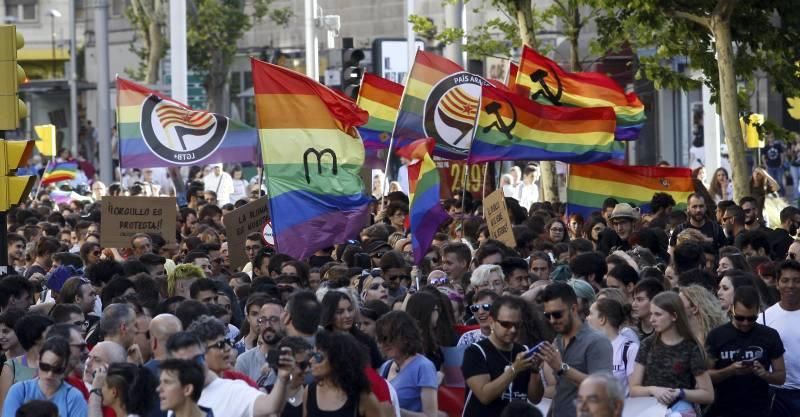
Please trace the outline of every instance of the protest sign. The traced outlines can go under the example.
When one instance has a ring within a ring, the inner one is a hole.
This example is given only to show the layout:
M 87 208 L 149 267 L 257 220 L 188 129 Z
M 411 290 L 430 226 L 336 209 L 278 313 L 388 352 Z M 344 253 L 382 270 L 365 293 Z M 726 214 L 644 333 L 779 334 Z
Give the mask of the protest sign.
M 498 240 L 510 247 L 516 247 L 516 242 L 513 234 L 511 222 L 508 213 L 502 189 L 498 189 L 487 196 L 484 201 L 484 216 L 487 222 L 491 238 Z
M 261 234 L 269 216 L 268 201 L 268 197 L 264 196 L 233 211 L 223 216 L 223 224 L 226 229 L 226 235 L 228 244 L 229 258 L 229 262 L 232 269 L 238 270 L 249 262 L 245 249 L 245 243 L 247 235 L 254 232 Z
M 131 246 L 130 238 L 137 233 L 153 233 L 162 236 L 167 243 L 176 243 L 176 221 L 177 213 L 175 197 L 135 197 L 105 196 L 101 201 L 102 206 L 101 225 L 101 245 L 105 247 L 118 248 L 127 248 Z

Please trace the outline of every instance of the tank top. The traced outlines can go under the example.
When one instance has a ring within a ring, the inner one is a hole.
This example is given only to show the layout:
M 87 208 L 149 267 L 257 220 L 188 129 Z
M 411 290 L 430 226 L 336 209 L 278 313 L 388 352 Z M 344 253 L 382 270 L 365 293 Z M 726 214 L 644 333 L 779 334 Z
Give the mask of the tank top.
M 316 391 L 317 387 L 317 383 L 316 382 L 309 385 L 308 390 L 308 394 L 306 404 L 307 413 L 308 417 L 358 417 L 358 403 L 357 399 L 350 396 L 342 407 L 334 411 L 328 411 L 320 410 L 317 403 Z
M 13 383 L 15 383 L 32 379 L 36 377 L 38 373 L 38 368 L 27 367 L 27 361 L 24 355 L 12 359 L 9 364 L 13 371 Z

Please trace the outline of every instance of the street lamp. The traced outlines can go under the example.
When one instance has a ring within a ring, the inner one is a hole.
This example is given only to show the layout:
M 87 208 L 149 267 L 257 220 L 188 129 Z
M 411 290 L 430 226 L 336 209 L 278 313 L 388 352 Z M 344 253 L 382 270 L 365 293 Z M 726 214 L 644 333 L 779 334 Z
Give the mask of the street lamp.
M 51 19 L 51 36 L 52 64 L 51 62 L 52 77 L 55 78 L 56 68 L 56 35 L 54 27 L 54 22 L 55 18 L 61 18 L 62 14 L 58 10 L 50 9 L 47 14 Z

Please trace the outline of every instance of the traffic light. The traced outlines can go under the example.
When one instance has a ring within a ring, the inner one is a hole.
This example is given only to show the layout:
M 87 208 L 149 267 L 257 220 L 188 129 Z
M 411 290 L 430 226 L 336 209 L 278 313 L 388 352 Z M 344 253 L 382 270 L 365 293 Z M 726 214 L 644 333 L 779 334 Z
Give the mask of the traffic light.
M 21 164 L 26 163 L 29 159 L 34 146 L 34 141 L 30 140 L 0 140 L 0 212 L 8 211 L 11 207 L 20 203 L 30 192 L 36 179 L 36 176 L 16 176 L 15 171 Z
M 19 128 L 20 119 L 27 117 L 28 111 L 26 104 L 18 97 L 19 85 L 25 82 L 26 76 L 22 67 L 17 64 L 17 50 L 24 46 L 24 39 L 21 33 L 17 32 L 15 25 L 0 25 L 0 130 L 15 130 Z
M 359 49 L 347 48 L 343 50 L 342 89 L 344 93 L 353 99 L 357 98 L 362 78 L 365 70 L 359 66 L 360 62 L 365 59 L 365 55 L 363 51 Z

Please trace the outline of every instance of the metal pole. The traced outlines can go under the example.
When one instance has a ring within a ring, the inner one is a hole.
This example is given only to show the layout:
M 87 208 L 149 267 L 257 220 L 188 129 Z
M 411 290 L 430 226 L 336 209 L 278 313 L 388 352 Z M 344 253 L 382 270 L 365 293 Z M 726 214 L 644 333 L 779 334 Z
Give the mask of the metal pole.
M 96 32 L 96 48 L 98 71 L 97 92 L 98 96 L 97 103 L 97 129 L 99 145 L 100 169 L 100 179 L 108 185 L 113 181 L 111 146 L 111 119 L 113 112 L 110 101 L 110 79 L 108 33 L 108 0 L 98 0 L 94 16 Z
M 52 57 L 51 66 L 52 78 L 55 79 L 56 77 L 56 54 L 55 52 L 56 36 L 54 28 L 54 22 L 55 16 L 51 13 L 50 17 L 51 19 L 51 49 Z
M 415 34 L 413 30 L 413 24 L 408 21 L 410 16 L 414 13 L 414 0 L 406 0 L 406 18 L 407 24 L 406 28 L 407 44 L 407 49 L 408 53 L 407 60 L 408 75 L 410 75 L 411 68 L 412 68 L 416 53 L 416 49 Z
M 186 0 L 169 0 L 170 14 L 170 46 L 171 80 L 171 95 L 173 99 L 184 104 L 188 104 L 187 75 L 187 53 L 186 30 Z
M 75 13 L 76 9 L 75 0 L 69 0 L 69 24 L 70 50 L 69 73 L 68 79 L 70 90 L 70 120 L 69 124 L 70 128 L 71 148 L 72 155 L 77 155 L 78 151 L 78 115 L 77 92 L 77 76 L 76 23 Z M 94 155 L 86 155 L 87 160 L 95 164 Z M 89 148 L 96 150 L 96 143 Z M 88 140 L 93 140 L 90 136 Z
M 316 81 L 319 81 L 318 48 L 318 41 L 316 29 L 317 0 L 305 0 L 304 6 L 305 28 L 305 48 L 306 70 L 306 75 Z
M 5 249 L 0 250 L 0 276 L 8 275 L 9 268 L 7 238 L 7 232 L 8 228 L 7 223 L 7 213 L 4 211 L 0 211 L 0 247 L 5 248 Z
M 448 27 L 457 28 L 462 28 L 463 22 L 462 16 L 463 8 L 463 1 L 458 1 L 453 4 L 447 3 L 444 7 L 444 12 L 445 22 Z M 459 65 L 463 68 L 465 63 L 463 61 L 462 46 L 461 42 L 456 41 L 448 45 L 444 49 L 444 56 Z

